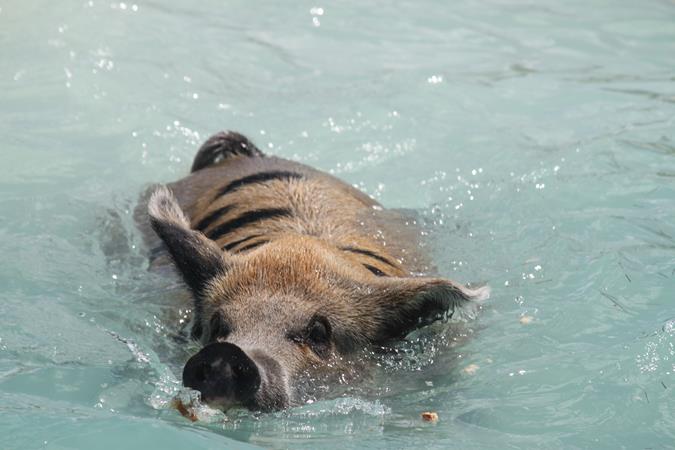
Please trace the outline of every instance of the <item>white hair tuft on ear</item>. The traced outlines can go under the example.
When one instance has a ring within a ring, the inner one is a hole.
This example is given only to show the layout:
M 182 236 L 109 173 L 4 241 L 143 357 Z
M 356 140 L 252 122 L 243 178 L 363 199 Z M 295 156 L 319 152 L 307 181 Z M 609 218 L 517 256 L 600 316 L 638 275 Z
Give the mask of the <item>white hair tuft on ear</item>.
M 465 320 L 472 320 L 476 318 L 485 300 L 489 299 L 490 293 L 490 287 L 486 285 L 475 288 L 469 288 L 465 286 L 461 286 L 461 296 L 453 295 L 451 302 L 452 306 L 450 309 L 451 314 L 449 315 L 454 319 Z
M 185 228 L 190 228 L 190 222 L 180 207 L 173 193 L 165 186 L 160 186 L 153 193 L 148 203 L 148 213 L 153 219 L 173 223 Z

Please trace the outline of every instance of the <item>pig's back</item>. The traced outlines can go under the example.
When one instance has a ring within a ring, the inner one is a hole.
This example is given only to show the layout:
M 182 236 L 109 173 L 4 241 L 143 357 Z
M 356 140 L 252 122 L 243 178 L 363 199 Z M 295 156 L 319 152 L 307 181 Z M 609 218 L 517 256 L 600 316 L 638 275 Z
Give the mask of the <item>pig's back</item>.
M 191 226 L 215 241 L 225 250 L 236 252 L 249 250 L 258 244 L 266 242 L 288 233 L 312 236 L 325 240 L 340 248 L 354 248 L 371 250 L 395 261 L 399 269 L 397 275 L 404 275 L 433 272 L 425 253 L 420 248 L 418 226 L 414 217 L 397 211 L 385 209 L 376 201 L 357 189 L 330 175 L 300 163 L 260 154 L 234 155 L 210 166 L 201 168 L 182 179 L 168 185 L 191 220 Z M 144 195 L 137 210 L 137 217 L 149 245 L 157 253 L 162 248 L 147 224 L 145 204 L 149 195 Z

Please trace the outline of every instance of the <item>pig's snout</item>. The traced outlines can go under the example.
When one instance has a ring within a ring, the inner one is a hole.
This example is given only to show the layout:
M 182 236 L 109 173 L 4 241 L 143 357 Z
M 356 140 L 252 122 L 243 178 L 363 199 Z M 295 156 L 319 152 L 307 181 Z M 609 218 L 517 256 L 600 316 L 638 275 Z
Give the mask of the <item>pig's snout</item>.
M 230 343 L 214 343 L 206 346 L 196 354 L 189 359 L 184 368 L 183 375 L 183 382 L 184 386 L 200 391 L 205 402 L 210 403 L 218 403 L 223 405 L 244 404 L 253 399 L 261 384 L 261 378 L 260 373 L 254 361 L 247 356 L 245 352 L 235 345 Z

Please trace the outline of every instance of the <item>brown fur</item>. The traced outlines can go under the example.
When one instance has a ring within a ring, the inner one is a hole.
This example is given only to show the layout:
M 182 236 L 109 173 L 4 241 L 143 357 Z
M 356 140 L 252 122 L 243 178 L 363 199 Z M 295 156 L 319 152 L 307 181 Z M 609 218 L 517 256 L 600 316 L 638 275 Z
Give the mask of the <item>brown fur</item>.
M 297 388 L 301 375 L 331 368 L 336 371 L 342 358 L 369 344 L 401 338 L 414 329 L 456 312 L 470 317 L 476 310 L 476 300 L 488 297 L 487 287 L 473 290 L 444 279 L 412 276 L 428 270 L 428 261 L 418 250 L 415 230 L 403 216 L 387 210 L 359 191 L 331 176 L 295 162 L 265 156 L 241 135 L 220 133 L 207 141 L 194 160 L 198 170 L 185 178 L 155 191 L 149 202 L 150 223 L 168 249 L 176 266 L 195 297 L 195 334 L 205 344 L 217 341 L 235 344 L 254 360 L 262 374 L 262 386 L 250 408 L 273 409 L 293 404 L 303 398 Z M 321 348 L 308 344 L 304 331 L 318 316 L 330 325 L 330 342 Z M 226 323 L 227 334 L 213 336 L 223 331 L 213 323 Z

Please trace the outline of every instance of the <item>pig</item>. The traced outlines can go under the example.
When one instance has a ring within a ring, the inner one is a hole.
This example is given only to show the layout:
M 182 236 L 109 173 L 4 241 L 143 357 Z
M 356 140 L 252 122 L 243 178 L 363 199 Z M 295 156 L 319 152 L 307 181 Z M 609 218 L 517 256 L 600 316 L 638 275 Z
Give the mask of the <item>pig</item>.
M 194 300 L 191 336 L 200 343 L 201 349 L 188 360 L 183 369 L 183 385 L 200 392 L 202 401 L 223 411 L 236 407 L 257 411 L 274 411 L 301 404 L 307 381 L 326 373 L 337 373 L 362 350 L 398 341 L 416 329 L 448 317 L 473 318 L 489 292 L 488 286 L 471 288 L 450 280 L 422 274 L 430 269 L 417 240 L 419 233 L 403 214 L 384 208 L 364 193 L 332 176 L 299 163 L 267 155 L 241 134 L 223 131 L 209 138 L 198 150 L 189 176 L 166 186 L 155 187 L 147 203 L 147 223 L 160 240 L 150 265 L 161 265 L 163 250 L 167 252 Z

